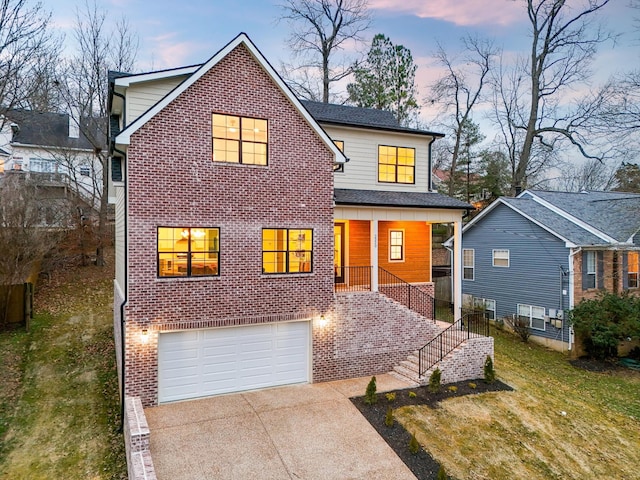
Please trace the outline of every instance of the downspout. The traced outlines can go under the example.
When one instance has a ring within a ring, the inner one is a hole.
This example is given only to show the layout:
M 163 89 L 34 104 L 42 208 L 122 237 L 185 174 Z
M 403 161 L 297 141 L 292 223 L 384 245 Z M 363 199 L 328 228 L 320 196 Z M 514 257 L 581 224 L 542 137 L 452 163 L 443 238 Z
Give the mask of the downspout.
M 128 263 L 128 221 L 127 217 L 128 203 L 128 191 L 125 172 L 123 164 L 122 170 L 122 177 L 124 184 L 124 219 L 123 223 L 124 255 L 123 259 L 124 267 L 124 271 L 123 300 L 120 306 L 120 316 L 121 322 L 120 326 L 121 344 L 121 393 L 121 420 L 119 429 L 119 433 L 123 433 L 124 428 L 125 410 L 125 371 L 126 367 L 125 354 L 125 306 L 128 300 L 128 271 L 127 267 Z M 123 163 L 126 157 L 126 153 L 114 147 L 115 152 L 122 154 L 123 158 Z
M 432 137 L 427 146 L 428 146 L 428 160 L 429 158 L 428 167 L 428 190 L 429 192 L 433 192 L 432 176 L 432 145 L 436 139 L 435 137 Z
M 581 252 L 583 248 L 579 247 L 575 249 L 571 248 L 570 253 L 568 258 L 569 262 L 569 310 L 572 310 L 574 306 L 575 280 L 574 261 L 574 256 Z M 575 336 L 572 324 L 569 327 L 568 347 L 568 351 L 571 351 Z

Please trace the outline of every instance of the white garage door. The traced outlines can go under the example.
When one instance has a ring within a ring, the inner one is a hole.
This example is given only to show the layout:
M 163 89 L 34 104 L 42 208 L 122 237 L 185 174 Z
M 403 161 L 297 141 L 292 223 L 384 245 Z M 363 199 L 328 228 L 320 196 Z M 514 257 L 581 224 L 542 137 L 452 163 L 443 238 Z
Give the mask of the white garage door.
M 159 334 L 158 354 L 159 384 L 159 403 L 273 386 L 307 382 L 309 378 L 309 322 L 292 322 L 164 333 Z

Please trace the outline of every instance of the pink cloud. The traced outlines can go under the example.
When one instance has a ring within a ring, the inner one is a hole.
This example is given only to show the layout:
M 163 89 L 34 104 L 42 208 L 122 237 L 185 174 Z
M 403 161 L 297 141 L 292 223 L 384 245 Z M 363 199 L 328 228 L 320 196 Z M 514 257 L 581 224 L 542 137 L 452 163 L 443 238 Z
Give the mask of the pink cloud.
M 461 26 L 466 26 L 487 24 L 508 25 L 525 15 L 522 4 L 512 0 L 405 0 L 401 3 L 396 0 L 370 0 L 370 7 L 374 9 L 396 11 L 415 15 L 421 18 L 430 18 L 445 21 Z
M 153 67 L 157 69 L 164 68 L 172 68 L 192 63 L 191 58 L 195 52 L 199 52 L 203 46 L 194 42 L 185 41 L 181 42 L 176 42 L 174 33 L 169 33 L 150 38 L 145 41 L 153 58 Z

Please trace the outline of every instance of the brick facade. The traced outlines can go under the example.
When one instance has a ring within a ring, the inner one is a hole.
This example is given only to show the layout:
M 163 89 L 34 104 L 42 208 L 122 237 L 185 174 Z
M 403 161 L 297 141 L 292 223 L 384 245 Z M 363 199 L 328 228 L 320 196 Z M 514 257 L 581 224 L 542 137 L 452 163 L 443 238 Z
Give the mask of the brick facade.
M 128 292 L 126 340 L 126 396 L 140 396 L 144 406 L 157 403 L 157 332 L 169 330 L 283 321 L 298 318 L 316 317 L 329 309 L 333 296 L 333 154 L 244 46 L 240 45 L 132 135 L 127 157 L 128 209 Z M 159 226 L 192 227 L 218 227 L 220 231 L 220 277 L 157 279 L 157 230 Z M 212 162 L 211 116 L 213 112 L 268 119 L 268 167 Z M 262 228 L 313 228 L 313 273 L 292 275 L 262 275 Z M 148 330 L 146 340 L 142 342 L 142 330 Z
M 441 331 L 435 324 L 387 297 L 373 292 L 354 292 L 336 295 L 334 307 L 327 317 L 327 325 L 323 327 L 314 326 L 313 343 L 313 381 L 335 380 L 357 376 L 366 376 L 388 372 L 407 357 L 409 353 L 421 347 Z
M 605 250 L 602 251 L 603 279 L 603 289 L 598 288 L 583 290 L 582 285 L 582 255 L 578 254 L 573 257 L 574 279 L 574 305 L 578 305 L 583 299 L 595 299 L 603 290 L 612 293 L 621 293 L 624 291 L 623 286 L 623 272 L 622 251 Z M 635 288 L 627 290 L 631 295 L 640 296 L 640 289 Z

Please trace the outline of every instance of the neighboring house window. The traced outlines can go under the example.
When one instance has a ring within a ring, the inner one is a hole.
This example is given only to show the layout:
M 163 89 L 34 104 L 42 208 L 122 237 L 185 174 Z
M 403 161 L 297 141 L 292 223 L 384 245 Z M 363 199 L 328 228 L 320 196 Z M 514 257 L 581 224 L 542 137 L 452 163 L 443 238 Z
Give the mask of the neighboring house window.
M 583 279 L 583 289 L 591 289 L 596 288 L 596 251 L 586 251 L 583 260 L 584 264 L 583 265 L 584 272 Z
M 181 277 L 214 276 L 219 275 L 219 228 L 164 227 L 158 227 L 158 277 Z
M 492 249 L 493 267 L 509 267 L 510 257 L 510 251 L 502 249 Z
M 496 311 L 496 304 L 495 300 L 490 299 L 478 298 L 473 299 L 474 308 L 479 308 L 485 310 L 488 315 L 488 319 L 495 320 L 496 316 L 495 317 Z
M 389 235 L 389 261 L 404 261 L 404 230 L 390 230 Z
M 394 183 L 411 184 L 415 183 L 415 149 L 402 147 L 386 146 L 379 146 L 379 165 L 378 182 Z
M 529 327 L 533 329 L 545 331 L 545 309 L 542 307 L 527 305 L 518 304 L 517 308 L 518 310 L 518 315 L 519 319 L 528 322 Z
M 313 242 L 311 229 L 263 229 L 262 234 L 262 257 L 263 273 L 272 274 L 301 273 L 307 273 L 312 271 L 312 254 Z
M 337 146 L 340 151 L 344 153 L 344 141 L 338 140 L 333 140 L 334 144 Z M 340 173 L 344 172 L 344 163 L 334 164 L 334 172 L 340 172 Z
M 0 158 L 0 173 L 3 173 L 4 172 L 4 168 L 5 160 Z
M 463 249 L 463 280 L 474 280 L 474 249 Z
M 18 170 L 18 171 L 22 170 L 22 166 L 23 162 L 21 157 L 14 157 L 13 161 L 12 170 Z
M 56 169 L 55 168 L 55 161 L 51 160 L 42 159 L 34 158 L 29 159 L 29 170 L 33 172 L 50 173 L 54 173 Z
M 79 171 L 81 176 L 85 176 L 87 177 L 91 176 L 91 170 L 89 166 L 80 166 L 80 167 Z
M 267 147 L 268 141 L 267 120 L 252 118 L 218 114 L 212 114 L 213 161 L 257 165 L 267 165 Z
M 629 252 L 627 256 L 627 284 L 628 288 L 639 288 L 640 258 L 640 254 L 637 252 Z

